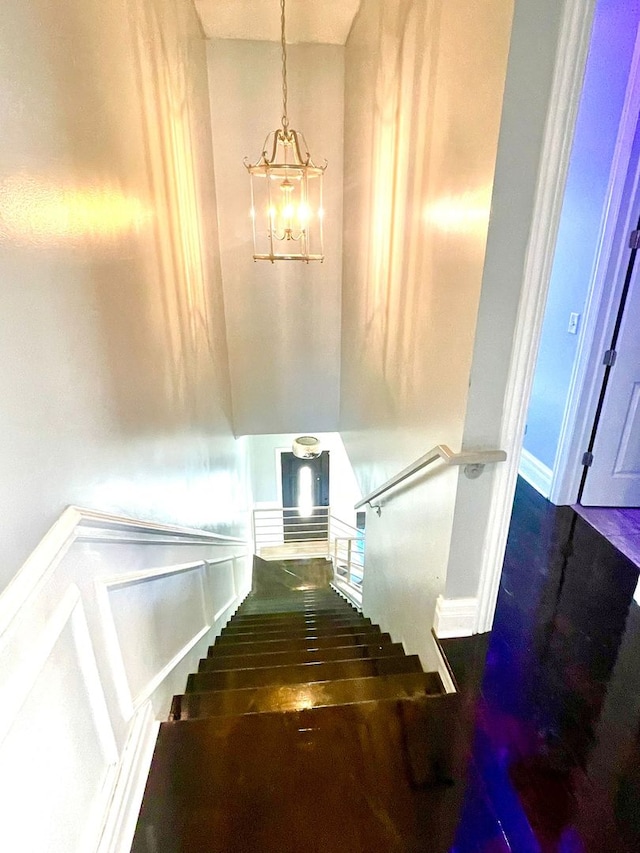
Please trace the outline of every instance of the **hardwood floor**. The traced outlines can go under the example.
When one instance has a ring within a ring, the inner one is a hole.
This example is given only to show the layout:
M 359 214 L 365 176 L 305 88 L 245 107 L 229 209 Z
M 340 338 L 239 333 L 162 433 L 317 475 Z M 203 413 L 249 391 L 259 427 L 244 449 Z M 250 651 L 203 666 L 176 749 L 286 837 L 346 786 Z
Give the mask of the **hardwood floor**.
M 636 853 L 640 848 L 640 611 L 633 599 L 639 568 L 570 507 L 555 507 L 520 480 L 515 501 L 496 615 L 476 706 L 476 729 L 464 808 L 453 853 Z M 466 673 L 478 683 L 483 651 L 455 643 L 446 650 L 463 683 Z

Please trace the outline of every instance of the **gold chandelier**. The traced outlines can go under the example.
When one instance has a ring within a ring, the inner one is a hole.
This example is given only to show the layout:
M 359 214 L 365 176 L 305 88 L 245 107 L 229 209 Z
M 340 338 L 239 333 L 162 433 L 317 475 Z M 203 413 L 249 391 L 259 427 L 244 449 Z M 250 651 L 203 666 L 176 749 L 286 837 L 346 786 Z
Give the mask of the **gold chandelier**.
M 323 261 L 323 205 L 322 184 L 327 162 L 319 167 L 312 161 L 304 135 L 289 127 L 287 104 L 287 59 L 285 33 L 285 0 L 281 0 L 282 93 L 283 110 L 281 127 L 267 135 L 260 158 L 253 164 L 245 158 L 244 163 L 250 175 L 251 187 L 251 215 L 253 227 L 254 260 L 280 260 Z

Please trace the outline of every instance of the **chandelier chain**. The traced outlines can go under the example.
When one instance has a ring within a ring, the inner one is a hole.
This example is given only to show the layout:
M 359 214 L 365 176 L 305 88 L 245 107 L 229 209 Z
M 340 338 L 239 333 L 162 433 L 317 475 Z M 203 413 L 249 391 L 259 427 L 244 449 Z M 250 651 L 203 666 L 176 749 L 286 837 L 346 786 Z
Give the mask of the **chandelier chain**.
M 288 125 L 289 125 L 287 104 L 288 98 L 287 71 L 287 57 L 285 33 L 285 0 L 281 0 L 281 37 L 282 59 L 282 84 L 283 106 L 282 125 L 286 136 L 288 133 Z

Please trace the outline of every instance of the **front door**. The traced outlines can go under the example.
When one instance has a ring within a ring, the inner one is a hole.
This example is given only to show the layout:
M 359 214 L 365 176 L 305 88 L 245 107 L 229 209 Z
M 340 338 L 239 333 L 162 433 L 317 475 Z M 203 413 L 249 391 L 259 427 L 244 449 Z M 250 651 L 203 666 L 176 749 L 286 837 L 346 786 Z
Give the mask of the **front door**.
M 328 535 L 329 491 L 329 451 L 324 451 L 318 457 L 311 459 L 300 459 L 291 452 L 281 453 L 284 537 L 285 542 L 312 539 L 326 540 Z

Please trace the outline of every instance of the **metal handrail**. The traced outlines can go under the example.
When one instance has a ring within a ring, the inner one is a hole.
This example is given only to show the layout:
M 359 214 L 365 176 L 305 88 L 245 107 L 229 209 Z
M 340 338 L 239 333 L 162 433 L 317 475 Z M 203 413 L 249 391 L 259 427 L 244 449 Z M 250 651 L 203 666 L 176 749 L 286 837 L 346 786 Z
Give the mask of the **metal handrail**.
M 484 469 L 485 465 L 505 461 L 508 455 L 502 450 L 464 451 L 457 453 L 453 452 L 446 444 L 436 446 L 365 497 L 355 504 L 355 510 L 368 504 L 371 506 L 371 501 L 379 497 L 430 464 L 438 460 L 442 461 L 448 466 L 465 466 L 465 475 L 471 479 L 479 477 Z M 379 511 L 379 506 L 373 508 Z

